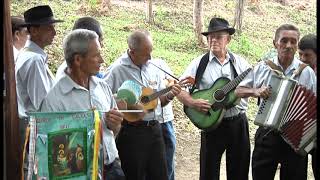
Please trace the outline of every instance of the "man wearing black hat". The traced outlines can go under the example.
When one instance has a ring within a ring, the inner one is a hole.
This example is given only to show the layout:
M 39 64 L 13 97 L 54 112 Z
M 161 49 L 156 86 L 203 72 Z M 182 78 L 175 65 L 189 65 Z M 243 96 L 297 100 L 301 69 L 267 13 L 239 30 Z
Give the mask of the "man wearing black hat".
M 245 112 L 247 108 L 247 99 L 241 99 L 239 105 L 231 107 L 226 107 L 226 111 L 220 123 L 214 128 L 203 130 L 201 133 L 200 166 L 200 180 L 210 180 L 219 179 L 221 158 L 225 150 L 226 152 L 227 178 L 231 180 L 248 180 L 250 156 L 250 145 L 247 118 Z M 195 77 L 198 69 L 204 70 L 202 75 L 199 80 L 196 78 L 196 89 L 201 90 L 209 89 L 221 77 L 226 77 L 232 81 L 236 77 L 249 68 L 248 62 L 241 57 L 227 50 L 227 46 L 231 39 L 231 35 L 235 33 L 235 29 L 229 26 L 229 22 L 221 18 L 212 18 L 207 31 L 202 33 L 208 39 L 209 52 L 194 59 L 183 74 L 181 79 L 190 76 Z M 211 105 L 205 97 L 194 100 L 190 94 L 193 88 L 189 92 L 183 91 L 178 95 L 178 99 L 188 108 L 192 108 L 199 112 L 209 114 L 209 109 L 211 109 Z
M 54 19 L 52 11 L 49 6 L 45 5 L 46 6 L 39 6 L 31 8 L 24 13 L 25 24 L 31 37 L 27 41 L 24 48 L 21 51 L 17 58 L 15 69 L 18 109 L 20 121 L 20 131 L 22 139 L 21 145 L 24 140 L 24 133 L 27 123 L 27 112 L 36 111 L 40 108 L 40 104 L 47 94 L 50 89 L 53 85 L 54 81 L 52 74 L 48 67 L 47 61 L 48 63 L 47 55 L 44 51 L 44 48 L 52 43 L 55 35 L 56 35 L 54 24 L 63 21 Z

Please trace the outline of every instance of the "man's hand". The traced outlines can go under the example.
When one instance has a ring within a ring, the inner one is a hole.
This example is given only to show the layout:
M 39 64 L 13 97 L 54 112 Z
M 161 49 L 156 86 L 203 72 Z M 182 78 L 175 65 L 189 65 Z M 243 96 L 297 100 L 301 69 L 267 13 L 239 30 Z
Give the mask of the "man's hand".
M 172 85 L 172 88 L 167 95 L 168 97 L 167 98 L 171 100 L 181 92 L 181 86 L 179 84 L 176 84 Z
M 199 99 L 195 99 L 191 102 L 190 107 L 191 107 L 197 110 L 198 111 L 205 113 L 207 113 L 211 107 L 211 104 L 207 101 L 209 100 Z
M 262 86 L 262 87 L 255 89 L 254 93 L 255 95 L 255 97 L 260 97 L 264 99 L 268 98 L 271 94 L 271 89 L 266 86 Z
M 106 114 L 106 121 L 107 127 L 108 127 L 115 132 L 113 133 L 116 134 L 117 134 L 121 127 L 121 124 L 123 120 L 123 115 L 124 117 L 123 113 L 119 112 L 115 107 L 114 109 L 112 109 L 107 113 Z

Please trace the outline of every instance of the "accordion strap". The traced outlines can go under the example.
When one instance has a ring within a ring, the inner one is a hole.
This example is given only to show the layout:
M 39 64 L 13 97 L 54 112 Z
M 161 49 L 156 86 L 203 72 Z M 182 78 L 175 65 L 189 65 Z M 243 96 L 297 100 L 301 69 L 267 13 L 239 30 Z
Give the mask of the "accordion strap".
M 265 60 L 265 63 L 276 73 L 278 73 L 276 74 L 282 76 L 283 74 L 283 72 L 281 68 L 273 62 L 270 60 Z
M 265 60 L 265 62 L 273 71 L 279 75 L 283 75 L 283 72 L 281 68 L 273 62 L 270 60 Z M 308 67 L 308 65 L 304 63 L 300 63 L 302 64 L 299 64 L 298 68 L 294 71 L 292 77 L 290 78 L 294 78 L 296 76 L 300 75 L 300 74 L 307 65 Z
M 294 71 L 292 76 L 294 77 L 300 75 L 300 74 L 306 66 L 309 66 L 307 65 L 308 64 L 303 63 L 299 64 L 299 67 Z

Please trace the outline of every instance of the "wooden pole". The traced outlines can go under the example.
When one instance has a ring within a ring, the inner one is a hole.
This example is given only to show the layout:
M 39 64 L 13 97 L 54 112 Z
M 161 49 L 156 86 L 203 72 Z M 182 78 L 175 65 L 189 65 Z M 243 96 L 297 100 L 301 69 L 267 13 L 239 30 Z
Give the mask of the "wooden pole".
M 19 148 L 20 146 L 19 121 L 17 113 L 17 104 L 15 76 L 13 52 L 12 43 L 11 20 L 10 9 L 11 0 L 4 0 L 3 23 L 3 45 L 4 51 L 3 58 L 5 82 L 5 86 L 4 101 L 3 103 L 4 107 L 3 112 L 4 110 L 5 137 L 6 145 L 5 143 L 6 153 L 6 158 L 5 156 L 6 164 L 6 179 L 11 180 L 17 180 L 21 179 L 22 153 L 22 149 Z

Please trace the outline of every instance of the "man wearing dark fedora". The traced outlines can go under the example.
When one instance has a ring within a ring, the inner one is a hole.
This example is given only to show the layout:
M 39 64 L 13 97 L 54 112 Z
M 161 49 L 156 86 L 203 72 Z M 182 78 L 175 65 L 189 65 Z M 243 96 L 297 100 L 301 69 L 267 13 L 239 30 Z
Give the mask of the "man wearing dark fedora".
M 224 152 L 226 152 L 227 180 L 247 180 L 248 176 L 250 159 L 250 147 L 248 125 L 247 118 L 245 113 L 247 108 L 247 99 L 242 99 L 238 105 L 230 107 L 225 107 L 226 111 L 220 123 L 213 128 L 205 129 L 201 131 L 200 168 L 200 180 L 219 180 L 221 159 Z M 229 22 L 224 19 L 215 17 L 211 19 L 207 32 L 201 33 L 207 37 L 209 52 L 198 57 L 191 62 L 184 73 L 181 77 L 181 80 L 189 76 L 195 77 L 196 83 L 194 87 L 189 92 L 183 91 L 178 95 L 178 99 L 187 107 L 193 108 L 199 112 L 207 113 L 212 106 L 205 97 L 194 100 L 190 94 L 199 90 L 209 89 L 217 82 L 219 77 L 226 77 L 232 81 L 239 75 L 250 67 L 249 63 L 241 57 L 231 52 L 226 48 L 231 39 L 231 35 L 235 33 L 235 29 L 229 26 Z
M 25 23 L 23 26 L 27 27 L 30 37 L 26 42 L 25 46 L 18 55 L 15 68 L 16 84 L 19 117 L 20 121 L 20 133 L 22 140 L 19 144 L 23 144 L 25 129 L 28 123 L 28 117 L 27 112 L 38 111 L 41 103 L 54 83 L 54 80 L 51 72 L 48 66 L 48 57 L 44 50 L 44 48 L 52 43 L 56 33 L 54 24 L 63 21 L 54 19 L 52 10 L 49 6 L 45 5 L 43 6 L 37 6 L 27 10 L 24 14 Z

